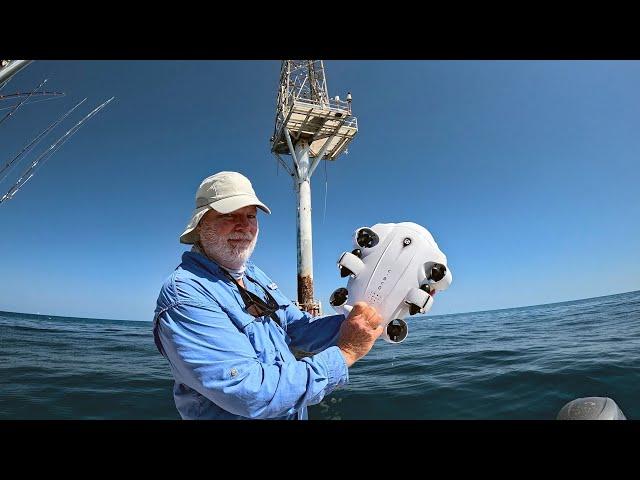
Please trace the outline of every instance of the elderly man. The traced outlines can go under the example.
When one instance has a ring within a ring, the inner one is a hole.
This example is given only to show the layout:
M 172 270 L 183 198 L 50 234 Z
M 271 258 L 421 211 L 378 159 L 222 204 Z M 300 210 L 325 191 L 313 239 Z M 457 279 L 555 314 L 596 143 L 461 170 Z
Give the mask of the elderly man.
M 168 360 L 175 382 L 173 392 L 177 409 L 183 419 L 308 419 L 307 406 L 316 404 L 336 388 L 348 382 L 348 367 L 368 353 L 382 332 L 381 318 L 373 308 L 364 303 L 357 303 L 347 318 L 337 315 L 314 318 L 296 307 L 267 275 L 249 260 L 258 238 L 257 207 L 269 214 L 270 210 L 257 197 L 249 180 L 238 172 L 221 172 L 204 179 L 196 194 L 196 208 L 180 241 L 194 246 L 182 255 L 182 262 L 164 284 L 158 297 L 154 320 L 154 336 L 157 347 Z M 312 354 L 297 360 L 291 349 L 303 350 Z

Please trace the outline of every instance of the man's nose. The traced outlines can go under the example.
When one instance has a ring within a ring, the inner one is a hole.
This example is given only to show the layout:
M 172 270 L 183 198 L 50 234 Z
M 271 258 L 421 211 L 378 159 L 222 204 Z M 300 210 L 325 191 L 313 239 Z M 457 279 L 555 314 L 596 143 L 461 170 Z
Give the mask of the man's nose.
M 236 225 L 239 226 L 244 227 L 248 227 L 250 224 L 248 218 L 244 217 L 245 216 L 240 216 L 236 221 Z

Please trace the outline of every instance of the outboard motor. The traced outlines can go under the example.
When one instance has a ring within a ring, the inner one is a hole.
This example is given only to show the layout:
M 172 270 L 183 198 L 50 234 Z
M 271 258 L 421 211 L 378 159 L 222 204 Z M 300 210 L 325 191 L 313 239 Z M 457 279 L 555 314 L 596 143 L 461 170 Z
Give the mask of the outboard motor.
M 617 405 L 611 398 L 605 397 L 587 397 L 576 399 L 566 404 L 560 411 L 557 416 L 556 420 L 627 420 L 623 413 Z

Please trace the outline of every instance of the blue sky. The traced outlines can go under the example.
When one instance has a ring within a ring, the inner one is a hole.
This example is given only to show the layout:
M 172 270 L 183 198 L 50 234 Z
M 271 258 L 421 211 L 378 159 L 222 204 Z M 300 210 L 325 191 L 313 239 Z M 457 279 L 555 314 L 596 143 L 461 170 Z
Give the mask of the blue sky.
M 330 61 L 325 66 L 330 96 L 351 93 L 360 130 L 347 155 L 325 166 L 318 167 L 312 181 L 315 292 L 329 314 L 328 297 L 334 289 L 347 283 L 337 273 L 336 258 L 351 247 L 350 236 L 357 227 L 383 222 L 414 221 L 429 229 L 447 256 L 455 278 L 451 288 L 437 297 L 432 315 L 550 303 L 640 289 L 640 61 Z M 161 283 L 179 263 L 184 246 L 177 241 L 192 211 L 195 190 L 203 178 L 220 170 L 237 170 L 250 177 L 260 198 L 272 209 L 272 216 L 260 214 L 260 235 L 253 259 L 292 299 L 296 294 L 295 196 L 291 180 L 269 153 L 280 64 L 274 61 L 36 61 L 16 76 L 0 94 L 31 90 L 45 77 L 49 88 L 67 93 L 60 99 L 26 105 L 0 127 L 0 161 L 2 165 L 59 115 L 86 96 L 89 100 L 57 131 L 59 136 L 85 113 L 113 95 L 116 99 L 63 146 L 11 200 L 0 205 L 0 246 L 3 274 L 0 278 L 0 310 L 95 318 L 150 320 Z M 29 162 L 24 161 L 0 187 L 2 195 Z M 50 135 L 38 148 L 40 152 L 58 136 Z

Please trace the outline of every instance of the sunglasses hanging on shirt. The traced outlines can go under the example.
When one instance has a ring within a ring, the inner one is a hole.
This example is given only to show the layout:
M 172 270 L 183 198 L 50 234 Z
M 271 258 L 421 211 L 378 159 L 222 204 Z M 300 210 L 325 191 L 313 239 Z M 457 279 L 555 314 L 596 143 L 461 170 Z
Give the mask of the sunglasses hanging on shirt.
M 222 270 L 226 276 L 235 283 L 245 304 L 245 308 L 248 313 L 257 318 L 265 316 L 271 317 L 278 325 L 282 327 L 280 320 L 276 313 L 279 308 L 279 304 L 267 290 L 258 282 L 245 273 L 245 277 L 252 282 L 260 287 L 265 293 L 268 300 L 266 303 L 263 299 L 241 286 L 235 278 L 230 273 L 223 269 Z

